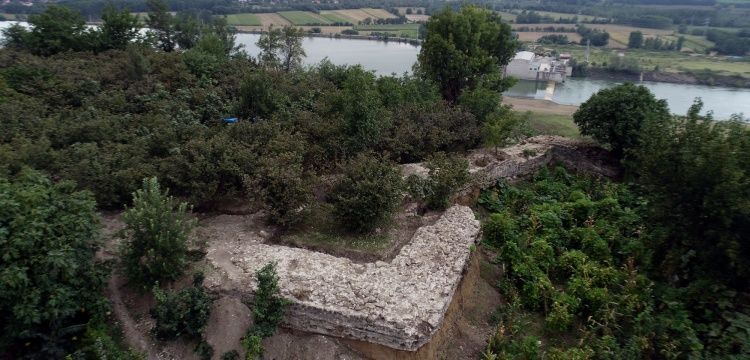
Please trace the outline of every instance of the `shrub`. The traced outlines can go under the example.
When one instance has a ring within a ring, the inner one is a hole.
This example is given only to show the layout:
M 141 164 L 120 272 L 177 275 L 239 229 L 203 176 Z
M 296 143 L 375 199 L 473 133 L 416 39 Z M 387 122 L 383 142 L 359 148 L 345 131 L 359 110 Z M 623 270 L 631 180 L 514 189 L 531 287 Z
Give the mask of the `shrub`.
M 501 246 L 510 241 L 514 241 L 518 236 L 518 228 L 516 223 L 510 213 L 505 212 L 491 214 L 490 217 L 482 226 L 483 235 L 486 242 L 494 246 Z
M 93 259 L 98 246 L 96 239 L 98 227 L 94 201 L 90 193 L 77 191 L 73 182 L 53 183 L 40 173 L 24 169 L 15 179 L 8 180 L 0 176 L 0 251 L 4 254 L 0 258 L 0 347 L 0 357 L 15 358 L 61 358 L 71 347 L 72 338 L 82 335 L 81 324 L 103 316 L 108 306 L 101 292 L 107 271 Z
M 431 209 L 443 209 L 447 207 L 449 203 L 450 196 L 463 185 L 468 181 L 468 160 L 455 156 L 448 156 L 443 153 L 436 153 L 428 159 L 426 165 L 429 170 L 429 177 L 425 181 L 423 188 L 426 206 Z
M 198 356 L 201 360 L 211 360 L 212 357 L 214 353 L 214 349 L 213 348 L 205 339 L 201 339 L 201 340 L 196 346 L 194 350 L 194 351 Z
M 240 360 L 240 358 L 239 353 L 235 350 L 231 350 L 233 351 L 229 351 L 222 354 L 221 359 L 222 360 Z
M 368 232 L 388 220 L 399 204 L 402 191 L 402 184 L 400 170 L 386 159 L 378 157 L 371 153 L 361 153 L 343 166 L 343 176 L 335 186 L 330 196 L 335 208 L 335 213 L 347 230 L 358 232 Z
M 288 304 L 287 300 L 281 297 L 278 282 L 279 278 L 276 272 L 275 263 L 268 263 L 256 273 L 256 277 L 258 285 L 252 307 L 254 318 L 254 324 L 248 333 L 248 339 L 254 336 L 265 337 L 273 335 L 283 318 L 285 308 Z
M 196 337 L 200 335 L 210 315 L 212 301 L 205 292 L 202 286 L 203 274 L 195 274 L 193 285 L 176 292 L 165 293 L 156 284 L 152 290 L 157 304 L 151 311 L 151 316 L 157 321 L 153 331 L 156 337 L 163 340 L 174 339 L 182 335 L 186 335 L 190 337 Z M 200 351 L 209 351 L 202 347 Z
M 243 346 L 246 351 L 246 360 L 257 360 L 261 359 L 264 350 L 262 344 L 262 338 L 257 335 L 247 335 L 242 341 Z
M 188 213 L 189 209 L 187 203 L 177 203 L 166 191 L 162 191 L 156 178 L 143 179 L 143 188 L 135 192 L 133 196 L 133 207 L 124 212 L 123 219 L 126 226 L 121 236 L 129 240 L 124 243 L 124 249 L 122 259 L 129 279 L 139 285 L 147 286 L 157 281 L 172 281 L 177 279 L 183 272 L 186 265 L 187 238 L 194 225 L 194 220 L 190 219 Z

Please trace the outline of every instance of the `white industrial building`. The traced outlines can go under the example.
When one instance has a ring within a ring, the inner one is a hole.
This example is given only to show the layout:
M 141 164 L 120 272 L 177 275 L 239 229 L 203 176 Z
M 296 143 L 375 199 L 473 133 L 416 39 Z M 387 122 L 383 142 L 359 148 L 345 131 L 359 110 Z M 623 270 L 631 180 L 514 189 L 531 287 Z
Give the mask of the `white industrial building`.
M 504 76 L 511 76 L 518 79 L 529 80 L 564 82 L 568 76 L 572 74 L 572 67 L 568 66 L 569 56 L 561 56 L 560 59 L 544 56 L 538 56 L 534 53 L 529 51 L 522 51 L 517 53 L 507 66 L 504 69 Z

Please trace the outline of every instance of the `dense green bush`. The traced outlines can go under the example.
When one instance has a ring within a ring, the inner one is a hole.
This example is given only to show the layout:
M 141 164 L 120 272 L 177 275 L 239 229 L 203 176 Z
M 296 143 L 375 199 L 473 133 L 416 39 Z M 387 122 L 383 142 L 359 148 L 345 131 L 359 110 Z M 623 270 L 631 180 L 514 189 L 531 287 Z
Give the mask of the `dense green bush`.
M 156 321 L 153 332 L 156 337 L 163 340 L 174 339 L 183 335 L 193 338 L 199 337 L 210 315 L 212 302 L 202 286 L 203 274 L 196 274 L 192 285 L 178 291 L 166 293 L 155 284 L 153 294 L 157 304 L 151 311 L 151 315 Z M 204 345 L 200 346 L 199 354 L 207 353 L 209 349 Z
M 450 197 L 468 181 L 469 177 L 467 160 L 458 156 L 449 156 L 444 153 L 440 152 L 429 157 L 425 164 L 429 171 L 427 178 L 421 178 L 415 175 L 410 176 L 407 180 L 408 190 L 412 197 L 422 200 L 429 209 L 444 209 L 449 205 Z
M 368 232 L 387 222 L 400 203 L 402 192 L 401 170 L 387 160 L 368 153 L 363 153 L 344 164 L 342 176 L 337 182 L 329 195 L 330 200 L 334 205 L 334 212 L 345 228 L 351 231 L 360 232 Z
M 540 356 L 558 358 L 620 358 L 685 357 L 698 355 L 701 348 L 690 321 L 673 318 L 656 299 L 659 294 L 646 274 L 650 253 L 644 248 L 651 238 L 643 229 L 642 202 L 624 186 L 585 176 L 571 176 L 561 169 L 552 171 L 544 170 L 530 182 L 514 186 L 503 184 L 482 193 L 480 203 L 493 213 L 483 226 L 485 241 L 499 247 L 499 259 L 507 267 L 501 284 L 511 303 L 498 329 L 511 329 L 495 335 L 488 349 L 488 354 L 515 358 L 536 358 Z M 532 313 L 538 313 L 544 317 L 543 330 L 537 331 L 523 324 Z M 530 339 L 545 335 L 545 343 L 540 345 Z M 574 342 L 560 340 L 570 336 L 580 339 Z M 681 302 L 670 298 L 676 305 Z
M 3 254 L 0 258 L 0 324 L 0 358 L 61 358 L 75 347 L 74 339 L 82 337 L 87 325 L 102 321 L 108 306 L 102 292 L 107 270 L 93 259 L 99 245 L 96 240 L 99 226 L 93 199 L 90 193 L 78 191 L 72 182 L 53 183 L 39 172 L 24 170 L 13 179 L 0 177 L 0 250 Z
M 574 120 L 583 135 L 589 135 L 601 143 L 610 146 L 614 154 L 619 157 L 623 156 L 627 150 L 638 148 L 641 138 L 641 130 L 647 121 L 660 122 L 667 121 L 670 116 L 666 101 L 662 100 L 657 100 L 647 88 L 629 83 L 618 86 L 602 90 L 598 92 L 580 106 L 573 116 Z
M 172 281 L 177 279 L 183 272 L 187 264 L 187 238 L 194 225 L 194 221 L 190 217 L 188 204 L 184 203 L 179 203 L 165 191 L 161 189 L 156 178 L 143 179 L 143 188 L 136 191 L 133 195 L 133 207 L 128 209 L 122 216 L 126 226 L 121 236 L 126 240 L 123 244 L 122 261 L 129 279 L 140 286 L 147 287 L 158 281 Z
M 280 295 L 280 289 L 278 283 L 279 278 L 276 272 L 275 263 L 268 263 L 256 273 L 257 286 L 251 308 L 253 313 L 253 325 L 248 332 L 248 338 L 253 336 L 262 337 L 268 337 L 274 334 L 279 324 L 283 319 L 285 308 L 289 302 Z

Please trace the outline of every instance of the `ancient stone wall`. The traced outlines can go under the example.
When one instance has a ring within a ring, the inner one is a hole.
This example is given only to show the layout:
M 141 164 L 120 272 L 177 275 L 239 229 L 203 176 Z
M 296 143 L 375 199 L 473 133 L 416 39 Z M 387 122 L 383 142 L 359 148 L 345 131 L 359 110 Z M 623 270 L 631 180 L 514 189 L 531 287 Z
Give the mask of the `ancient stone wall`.
M 455 205 L 447 210 L 435 224 L 419 228 L 411 239 L 390 262 L 357 263 L 345 258 L 304 249 L 265 244 L 264 233 L 246 229 L 258 229 L 257 225 L 245 228 L 227 225 L 263 221 L 253 216 L 225 215 L 202 221 L 199 230 L 208 242 L 207 259 L 211 267 L 205 284 L 214 292 L 244 297 L 249 301 L 255 287 L 255 272 L 269 262 L 276 262 L 283 296 L 292 300 L 284 325 L 294 329 L 380 344 L 396 349 L 414 351 L 424 345 L 439 328 L 467 265 L 471 247 L 479 237 L 480 225 L 470 207 Z M 557 162 L 575 170 L 592 172 L 611 177 L 617 177 L 619 172 L 593 153 L 590 145 L 556 137 L 536 137 L 516 146 L 503 149 L 499 154 L 485 150 L 475 151 L 468 156 L 472 181 L 460 192 L 467 193 L 493 184 L 500 179 L 512 179 L 531 175 L 542 167 Z M 427 170 L 420 164 L 404 165 L 404 173 L 426 176 Z

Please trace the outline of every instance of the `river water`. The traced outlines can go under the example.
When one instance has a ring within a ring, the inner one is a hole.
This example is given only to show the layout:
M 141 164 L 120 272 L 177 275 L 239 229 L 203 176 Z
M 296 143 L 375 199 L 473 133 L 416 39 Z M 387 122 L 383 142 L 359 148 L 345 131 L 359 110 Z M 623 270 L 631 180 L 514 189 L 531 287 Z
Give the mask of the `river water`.
M 347 64 L 351 65 L 360 64 L 366 69 L 371 70 L 380 75 L 401 74 L 410 72 L 420 50 L 418 46 L 403 43 L 353 39 L 338 39 L 334 38 L 306 37 L 302 42 L 307 56 L 304 60 L 304 65 L 316 65 L 325 58 L 338 65 Z M 646 82 L 641 82 L 660 99 L 666 99 L 672 112 L 678 114 L 685 114 L 695 98 L 701 97 L 705 105 L 704 110 L 712 110 L 717 119 L 725 119 L 734 114 L 740 113 L 750 117 L 750 89 L 742 89 L 696 85 Z M 506 95 L 543 99 L 546 97 L 556 103 L 568 105 L 579 105 L 600 89 L 616 85 L 614 81 L 582 79 L 568 79 L 565 83 L 557 85 L 551 96 L 545 94 L 546 84 L 538 84 L 528 81 L 520 81 L 514 87 L 507 91 Z M 237 34 L 237 43 L 243 45 L 248 54 L 255 56 L 260 52 L 256 44 L 259 34 Z M 8 26 L 13 22 L 0 22 L 0 29 Z

